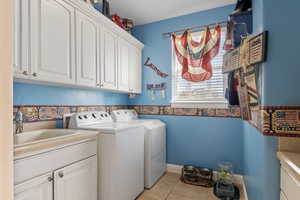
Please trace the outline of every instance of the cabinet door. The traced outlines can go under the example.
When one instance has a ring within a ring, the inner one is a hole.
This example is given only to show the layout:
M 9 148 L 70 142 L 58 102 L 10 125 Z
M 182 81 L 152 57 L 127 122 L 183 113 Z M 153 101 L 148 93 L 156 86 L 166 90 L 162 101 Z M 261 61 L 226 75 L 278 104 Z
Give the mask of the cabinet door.
M 31 70 L 30 55 L 29 51 L 30 47 L 30 12 L 29 14 L 31 2 L 30 0 L 14 0 L 13 3 L 14 8 L 13 23 L 13 60 L 14 76 L 17 78 L 30 78 L 32 73 Z
M 79 162 L 61 169 L 54 172 L 54 177 L 55 181 L 54 186 L 54 199 L 57 200 L 97 200 L 97 158 L 98 157 L 94 156 L 90 158 Z
M 119 37 L 118 46 L 118 89 L 124 91 L 129 91 L 129 51 L 129 43 L 126 41 L 120 38 Z
M 75 20 L 74 15 L 75 11 L 74 8 L 62 0 L 35 0 L 31 9 L 32 23 L 32 30 L 31 34 L 33 42 L 32 53 L 32 62 L 36 76 L 36 79 L 48 82 L 71 84 L 75 83 L 75 56 L 74 34 L 75 30 L 74 21 Z
M 53 191 L 52 174 L 50 173 L 45 175 L 38 177 L 17 185 L 14 188 L 14 199 L 17 200 L 53 200 Z
M 76 46 L 77 52 L 76 56 L 77 60 L 77 84 L 87 86 L 92 86 L 92 87 L 96 86 L 96 70 L 98 66 L 99 60 L 98 61 L 99 47 L 98 39 L 99 37 L 98 30 L 98 26 L 96 22 L 90 17 L 76 10 Z
M 129 84 L 130 92 L 133 93 L 141 93 L 142 91 L 141 87 L 142 83 L 142 79 L 141 62 L 141 50 L 138 49 L 132 46 L 130 49 L 129 60 Z
M 103 29 L 103 39 L 102 43 L 103 47 L 103 56 L 102 58 L 103 62 L 101 68 L 101 87 L 107 89 L 117 89 L 117 36 L 113 33 L 107 30 L 108 29 Z

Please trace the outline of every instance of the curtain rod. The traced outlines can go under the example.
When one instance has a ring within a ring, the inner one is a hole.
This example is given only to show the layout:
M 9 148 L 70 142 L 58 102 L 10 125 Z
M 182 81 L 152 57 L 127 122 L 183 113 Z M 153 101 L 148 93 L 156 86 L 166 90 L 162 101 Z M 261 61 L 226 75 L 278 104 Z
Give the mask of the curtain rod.
M 229 22 L 227 21 L 222 21 L 220 22 L 215 23 L 204 25 L 191 27 L 191 28 L 177 30 L 172 32 L 168 32 L 161 34 L 164 36 L 170 36 L 174 33 L 183 32 L 187 30 L 198 29 L 199 29 L 211 26 L 218 24 L 226 24 Z

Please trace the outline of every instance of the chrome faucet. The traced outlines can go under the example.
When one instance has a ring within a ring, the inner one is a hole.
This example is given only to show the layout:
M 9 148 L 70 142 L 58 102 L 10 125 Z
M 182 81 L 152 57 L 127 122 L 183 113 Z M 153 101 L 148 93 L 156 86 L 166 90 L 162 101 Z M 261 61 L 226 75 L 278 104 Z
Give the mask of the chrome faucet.
M 15 134 L 18 134 L 23 132 L 23 115 L 21 111 L 20 112 L 20 108 L 19 107 L 15 115 L 15 126 L 16 124 Z

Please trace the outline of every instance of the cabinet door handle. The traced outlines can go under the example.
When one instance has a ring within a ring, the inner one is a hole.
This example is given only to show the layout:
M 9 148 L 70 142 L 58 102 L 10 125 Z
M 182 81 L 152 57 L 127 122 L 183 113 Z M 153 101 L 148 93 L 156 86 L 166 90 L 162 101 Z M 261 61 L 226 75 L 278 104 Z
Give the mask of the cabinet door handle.
M 53 177 L 48 177 L 48 181 L 51 182 L 53 181 Z
M 32 76 L 37 77 L 37 73 L 33 73 Z
M 27 71 L 23 71 L 22 74 L 24 75 L 28 75 L 28 72 Z
M 64 177 L 64 173 L 63 172 L 59 172 L 58 175 L 61 179 L 62 178 Z

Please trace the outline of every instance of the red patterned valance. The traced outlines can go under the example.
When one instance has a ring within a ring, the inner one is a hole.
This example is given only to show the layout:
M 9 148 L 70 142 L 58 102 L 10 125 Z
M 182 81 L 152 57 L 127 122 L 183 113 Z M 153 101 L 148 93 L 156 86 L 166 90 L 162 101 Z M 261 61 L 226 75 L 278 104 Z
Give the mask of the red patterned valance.
M 181 75 L 182 73 L 182 78 L 188 81 L 195 82 L 199 82 L 203 81 L 208 80 L 212 77 L 213 72 L 212 71 L 211 61 L 218 53 L 220 45 L 221 33 L 221 29 L 220 25 L 217 25 L 212 32 L 207 26 L 205 31 L 200 31 L 200 41 L 198 42 L 193 40 L 192 35 L 189 31 L 185 31 L 183 35 L 181 36 L 172 35 L 173 47 L 179 62 L 182 66 Z

